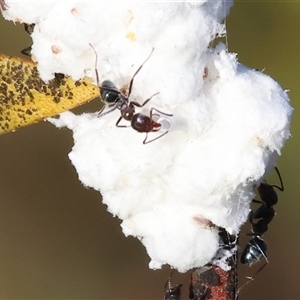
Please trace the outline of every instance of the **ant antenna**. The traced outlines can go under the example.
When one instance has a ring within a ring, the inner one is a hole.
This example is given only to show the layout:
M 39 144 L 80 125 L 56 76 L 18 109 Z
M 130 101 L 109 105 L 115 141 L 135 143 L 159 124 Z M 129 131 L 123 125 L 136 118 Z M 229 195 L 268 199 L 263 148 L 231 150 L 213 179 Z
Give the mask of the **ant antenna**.
M 152 54 L 155 48 L 153 47 L 151 52 L 147 59 L 144 61 L 136 71 L 132 77 L 129 85 L 128 95 L 128 99 L 131 93 L 133 82 L 135 77 L 141 69 L 146 62 L 148 61 Z
M 89 43 L 89 44 L 93 50 L 96 56 L 95 65 L 95 70 L 96 76 L 97 86 L 100 86 L 99 80 L 98 69 L 97 71 L 98 59 L 98 55 L 95 49 L 91 43 Z
M 278 189 L 283 192 L 284 191 L 284 187 L 282 178 L 278 168 L 276 166 L 275 169 L 278 175 L 280 181 L 281 187 L 280 187 L 276 185 L 272 185 L 272 187 L 276 187 Z

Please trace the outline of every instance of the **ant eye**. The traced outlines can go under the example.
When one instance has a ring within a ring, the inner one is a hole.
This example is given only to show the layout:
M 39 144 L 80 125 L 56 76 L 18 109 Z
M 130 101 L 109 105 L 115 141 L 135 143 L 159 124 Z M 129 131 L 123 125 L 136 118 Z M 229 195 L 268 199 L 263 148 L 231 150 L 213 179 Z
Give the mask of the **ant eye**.
M 102 90 L 101 93 L 101 98 L 104 103 L 109 104 L 114 104 L 116 101 L 119 95 L 118 93 L 104 90 Z

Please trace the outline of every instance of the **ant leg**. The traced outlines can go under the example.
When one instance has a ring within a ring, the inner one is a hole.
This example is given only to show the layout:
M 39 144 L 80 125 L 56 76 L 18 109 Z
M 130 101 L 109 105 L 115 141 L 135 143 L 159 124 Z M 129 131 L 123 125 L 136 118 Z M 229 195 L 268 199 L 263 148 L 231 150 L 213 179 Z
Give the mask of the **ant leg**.
M 266 203 L 260 200 L 252 199 L 252 203 L 257 203 L 266 205 L 264 204 Z
M 257 276 L 256 275 L 262 271 L 267 265 L 269 263 L 268 259 L 265 264 L 258 269 L 252 276 L 248 277 L 245 277 L 249 280 L 241 286 L 238 290 L 237 293 L 237 297 L 240 291 L 241 290 L 252 281 L 255 279 L 253 278 Z
M 139 104 L 138 102 L 132 101 L 131 102 L 132 104 L 138 107 L 142 107 L 146 105 L 152 98 L 158 94 L 160 93 L 158 92 L 154 94 L 149 98 L 144 101 L 143 104 Z
M 148 132 L 146 132 L 146 136 L 143 142 L 143 144 L 146 144 L 150 142 L 146 142 L 146 141 L 148 137 Z
M 131 80 L 129 85 L 128 96 L 129 97 L 131 93 L 133 82 L 135 77 L 141 69 L 146 62 L 148 61 L 152 54 L 154 50 L 154 48 L 152 48 L 152 50 L 149 56 L 148 57 L 137 70 L 134 74 Z
M 151 119 L 153 114 L 153 110 L 154 110 L 166 116 L 168 116 L 172 117 L 173 115 L 172 114 L 168 114 L 161 111 L 155 108 L 151 108 L 150 111 L 150 117 Z
M 104 104 L 103 106 L 100 110 L 97 115 L 97 117 L 102 117 L 103 114 L 102 113 L 104 110 L 106 106 Z
M 171 289 L 172 285 L 171 284 L 171 277 L 174 271 L 174 269 L 172 269 L 168 279 L 166 283 L 165 284 L 164 289 L 169 288 L 167 289 Z
M 159 94 L 159 92 L 156 93 L 151 96 L 151 97 L 144 101 L 142 105 L 139 106 L 142 107 L 146 105 L 153 97 Z
M 156 140 L 167 134 L 169 131 L 168 129 L 167 131 L 163 133 L 159 136 L 149 141 L 147 141 L 148 136 L 148 132 L 146 133 L 146 137 L 143 142 L 143 144 L 147 144 Z M 160 113 L 167 116 L 172 116 L 174 115 L 164 113 L 154 108 L 151 108 L 150 113 L 150 118 L 151 120 L 154 115 L 160 116 L 157 114 L 153 114 L 153 110 L 155 110 Z M 154 131 L 158 131 L 159 129 L 157 130 L 151 130 Z
M 151 118 L 152 117 L 155 116 L 160 117 L 160 115 L 158 114 L 152 114 Z
M 179 300 L 181 295 L 181 290 L 182 284 L 176 285 L 177 286 L 172 286 L 171 281 L 171 277 L 174 270 L 172 270 L 166 283 L 164 287 L 165 291 L 165 293 L 164 300 Z
M 159 136 L 149 141 L 146 141 L 148 136 L 148 133 L 146 133 L 146 137 L 143 142 L 143 144 L 147 144 L 156 140 L 167 134 L 169 131 L 167 131 L 165 132 Z
M 121 116 L 120 117 L 116 123 L 116 126 L 120 128 L 132 127 L 130 126 L 132 125 L 119 125 L 120 121 L 124 118 Z
M 111 109 L 103 113 L 102 113 L 106 107 L 106 105 L 104 105 L 98 113 L 97 117 L 104 117 L 102 116 L 106 115 L 111 112 L 115 110 L 117 107 L 116 105 Z

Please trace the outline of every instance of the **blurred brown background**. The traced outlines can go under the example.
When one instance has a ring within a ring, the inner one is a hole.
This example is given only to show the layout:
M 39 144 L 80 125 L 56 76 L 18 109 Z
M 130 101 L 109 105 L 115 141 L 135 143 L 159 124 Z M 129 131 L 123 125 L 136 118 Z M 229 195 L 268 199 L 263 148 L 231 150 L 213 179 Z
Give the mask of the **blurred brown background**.
M 124 237 L 119 226 L 120 221 L 106 212 L 106 208 L 101 202 L 100 194 L 82 186 L 67 156 L 72 146 L 71 132 L 66 129 L 59 130 L 50 124 L 43 122 L 0 137 L 0 274 L 0 299 L 7 299 L 163 299 L 163 286 L 169 274 L 169 268 L 158 271 L 149 270 L 147 266 L 149 260 L 144 248 L 136 239 Z M 300 63 L 299 53 L 300 45 L 300 3 L 293 2 L 261 1 L 256 2 L 238 1 L 231 10 L 227 22 L 229 51 L 237 53 L 240 62 L 250 67 L 263 70 L 280 83 L 283 88 L 288 89 L 295 111 L 292 126 L 293 138 L 288 141 L 278 162 L 279 168 L 285 184 L 285 192 L 279 193 L 279 203 L 275 206 L 277 214 L 264 237 L 268 244 L 268 256 L 270 263 L 252 282 L 240 292 L 240 299 L 300 299 L 300 282 L 297 271 L 300 266 L 299 209 L 298 182 L 300 165 L 299 148 L 300 121 L 298 112 L 300 91 L 299 77 Z M 0 16 L 0 53 L 24 57 L 19 51 L 32 43 L 22 26 L 5 21 Z M 239 281 L 244 284 L 246 275 L 251 276 L 259 266 L 239 268 Z M 175 274 L 174 283 L 184 283 L 184 290 L 188 288 L 188 274 Z M 81 111 L 97 111 L 101 103 L 96 100 L 80 108 Z M 248 239 L 246 235 L 249 229 L 245 228 L 241 235 L 240 247 L 244 247 Z M 275 171 L 268 179 L 269 183 L 277 182 Z

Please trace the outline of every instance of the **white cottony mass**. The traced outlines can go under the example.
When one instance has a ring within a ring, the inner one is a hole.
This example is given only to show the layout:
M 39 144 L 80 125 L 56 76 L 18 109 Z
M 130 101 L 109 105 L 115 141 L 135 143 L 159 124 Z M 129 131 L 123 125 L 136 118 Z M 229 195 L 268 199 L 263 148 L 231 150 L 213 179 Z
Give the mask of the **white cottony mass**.
M 147 142 L 169 131 L 164 135 L 147 144 L 142 144 L 147 135 L 133 129 L 129 120 L 121 119 L 119 125 L 130 126 L 125 128 L 115 126 L 121 115 L 120 107 L 99 118 L 97 113 L 77 115 L 67 111 L 51 121 L 59 127 L 66 126 L 73 131 L 74 145 L 69 157 L 76 169 L 83 184 L 101 192 L 108 211 L 122 220 L 121 226 L 124 234 L 137 237 L 144 244 L 151 259 L 150 267 L 156 269 L 167 263 L 181 272 L 204 265 L 213 259 L 219 247 L 218 227 L 225 228 L 230 234 L 238 234 L 241 226 L 247 219 L 250 204 L 254 196 L 254 189 L 266 173 L 276 165 L 276 158 L 290 134 L 290 123 L 292 111 L 287 93 L 269 76 L 239 64 L 235 55 L 228 52 L 222 43 L 213 49 L 208 47 L 214 38 L 226 32 L 222 22 L 228 12 L 231 2 L 222 0 L 191 2 L 99 1 L 79 2 L 67 1 L 13 2 L 6 0 L 8 9 L 2 12 L 6 19 L 34 24 L 32 54 L 37 61 L 41 79 L 50 80 L 56 72 L 70 75 L 76 79 L 90 75 L 96 82 L 95 67 L 96 57 L 93 47 L 98 55 L 97 66 L 99 81 L 110 80 L 119 89 L 128 89 L 131 77 L 155 49 L 134 79 L 129 100 L 140 104 L 158 92 L 144 107 L 135 106 L 135 113 L 141 113 L 149 117 L 152 108 L 154 120 L 162 123 L 162 128 L 156 132 L 149 130 Z

